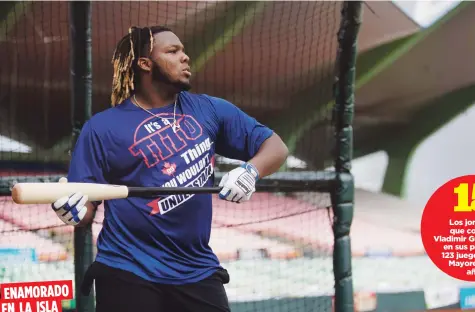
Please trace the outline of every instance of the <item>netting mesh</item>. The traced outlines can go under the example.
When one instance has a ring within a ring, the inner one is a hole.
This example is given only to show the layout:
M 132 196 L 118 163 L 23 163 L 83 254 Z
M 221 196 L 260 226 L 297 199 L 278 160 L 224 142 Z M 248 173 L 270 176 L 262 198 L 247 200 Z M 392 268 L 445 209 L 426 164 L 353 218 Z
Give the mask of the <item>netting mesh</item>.
M 92 97 L 92 112 L 97 113 L 109 107 L 112 75 L 111 57 L 118 40 L 127 33 L 130 26 L 147 26 L 165 24 L 173 29 L 182 41 L 190 57 L 193 74 L 193 92 L 210 94 L 230 101 L 261 122 L 272 127 L 288 144 L 292 156 L 283 169 L 287 171 L 321 171 L 332 165 L 333 132 L 331 125 L 332 93 L 341 3 L 335 2 L 93 2 L 92 29 L 93 84 Z M 5 195 L 0 201 L 0 249 L 2 258 L 0 282 L 63 279 L 74 279 L 73 247 L 73 228 L 63 225 L 47 205 L 14 205 L 8 196 L 10 186 L 19 181 L 56 181 L 68 168 L 71 131 L 71 98 L 69 58 L 69 15 L 67 2 L 7 2 L 1 4 L 0 56 L 3 61 L 0 70 L 0 148 L 1 192 Z M 231 282 L 225 286 L 234 311 L 330 311 L 334 285 L 331 254 L 333 238 L 328 211 L 329 199 L 324 193 L 297 192 L 291 193 L 256 193 L 250 202 L 237 206 L 214 198 L 214 215 L 211 245 L 230 274 Z M 218 156 L 216 171 L 221 174 L 235 167 L 239 162 Z M 101 205 L 92 228 L 95 242 L 102 225 L 103 210 Z

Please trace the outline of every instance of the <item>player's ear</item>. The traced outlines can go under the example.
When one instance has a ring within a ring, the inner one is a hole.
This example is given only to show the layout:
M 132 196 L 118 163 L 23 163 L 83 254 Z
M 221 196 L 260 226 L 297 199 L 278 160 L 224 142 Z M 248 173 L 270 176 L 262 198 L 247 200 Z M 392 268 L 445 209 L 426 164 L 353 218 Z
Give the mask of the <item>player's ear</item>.
M 137 62 L 138 67 L 143 70 L 147 72 L 150 72 L 152 69 L 152 63 L 150 59 L 144 57 L 140 57 Z

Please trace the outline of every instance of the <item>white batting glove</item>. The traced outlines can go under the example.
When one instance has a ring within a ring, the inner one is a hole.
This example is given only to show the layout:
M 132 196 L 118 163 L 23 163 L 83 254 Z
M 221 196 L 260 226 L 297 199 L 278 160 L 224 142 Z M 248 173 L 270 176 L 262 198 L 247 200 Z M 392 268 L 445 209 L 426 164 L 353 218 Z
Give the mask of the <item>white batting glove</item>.
M 78 192 L 69 196 L 65 196 L 60 198 L 52 204 L 52 208 L 60 219 L 66 224 L 75 226 L 83 219 L 87 211 L 86 203 L 88 199 L 88 195 L 83 195 Z M 68 179 L 62 178 L 58 181 L 61 183 L 66 183 Z
M 259 178 L 259 174 L 257 170 L 251 163 L 246 163 L 241 166 L 235 169 L 224 175 L 219 185 L 222 189 L 219 194 L 219 198 L 229 201 L 239 203 L 244 202 L 249 200 L 255 191 L 255 186 L 256 182 Z

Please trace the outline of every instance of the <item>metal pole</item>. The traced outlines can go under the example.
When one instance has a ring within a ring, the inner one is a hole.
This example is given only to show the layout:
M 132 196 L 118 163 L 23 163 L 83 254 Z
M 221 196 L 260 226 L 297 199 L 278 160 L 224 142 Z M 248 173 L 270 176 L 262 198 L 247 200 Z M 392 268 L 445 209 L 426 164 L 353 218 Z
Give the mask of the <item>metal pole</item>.
M 71 88 L 72 122 L 73 133 L 72 134 L 72 146 L 74 146 L 84 123 L 91 117 L 92 95 L 92 51 L 91 28 L 91 10 L 92 6 L 90 1 L 70 1 L 69 8 L 70 27 L 69 31 L 70 47 L 70 66 Z M 80 286 L 83 278 L 86 271 L 93 261 L 93 250 L 92 227 L 90 226 L 74 229 L 74 256 L 75 278 L 75 289 L 76 311 L 81 312 L 92 312 L 95 310 L 93 290 L 89 296 L 83 296 L 80 291 Z
M 333 224 L 334 241 L 333 262 L 335 285 L 334 312 L 354 312 L 352 269 L 352 253 L 349 233 L 353 217 L 354 205 L 354 181 L 351 172 L 351 164 L 353 148 L 353 131 L 352 127 L 354 111 L 354 100 L 355 70 L 357 50 L 357 39 L 361 19 L 362 1 L 344 1 L 342 10 L 340 29 L 338 35 L 338 40 L 337 75 L 338 79 L 335 86 L 335 103 L 334 116 L 336 143 L 335 154 L 335 168 L 336 178 L 334 187 L 331 192 L 333 211 L 335 218 Z

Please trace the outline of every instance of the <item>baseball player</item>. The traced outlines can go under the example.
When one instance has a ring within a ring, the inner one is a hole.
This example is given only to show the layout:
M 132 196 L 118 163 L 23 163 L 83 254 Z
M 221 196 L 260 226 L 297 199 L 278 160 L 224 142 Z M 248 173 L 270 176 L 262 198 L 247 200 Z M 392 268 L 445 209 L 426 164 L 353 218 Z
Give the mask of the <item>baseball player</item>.
M 134 27 L 119 41 L 113 56 L 112 107 L 95 115 L 85 123 L 73 151 L 67 179 L 60 182 L 82 182 L 126 185 L 130 186 L 197 187 L 213 186 L 215 154 L 243 161 L 244 164 L 227 173 L 220 182 L 219 199 L 237 203 L 250 200 L 257 180 L 278 170 L 287 158 L 288 150 L 278 135 L 246 114 L 233 104 L 223 99 L 203 94 L 190 94 L 190 61 L 179 38 L 167 27 L 156 26 L 141 28 Z M 83 287 L 86 293 L 95 282 L 97 312 L 165 311 L 182 312 L 230 311 L 224 284 L 229 283 L 229 275 L 209 245 L 212 217 L 212 194 L 197 194 L 192 195 L 169 195 L 156 198 L 129 198 L 104 201 L 105 214 L 102 229 L 98 237 L 96 258 L 86 274 Z M 91 223 L 99 202 L 89 202 L 86 195 L 76 192 L 53 203 L 52 208 L 64 223 L 74 226 L 81 226 Z

